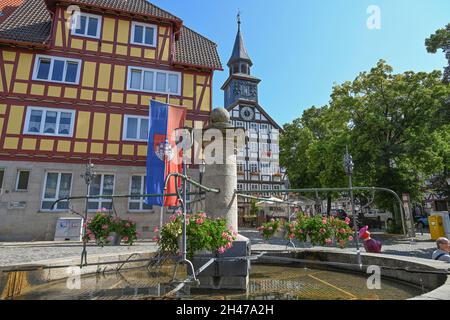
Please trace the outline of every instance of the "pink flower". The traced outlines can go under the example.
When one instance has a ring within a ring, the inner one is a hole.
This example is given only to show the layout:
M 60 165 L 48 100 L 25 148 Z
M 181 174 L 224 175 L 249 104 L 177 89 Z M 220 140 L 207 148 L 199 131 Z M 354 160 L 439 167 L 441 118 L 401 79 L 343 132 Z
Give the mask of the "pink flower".
M 126 242 L 130 239 L 126 236 L 121 239 L 124 239 L 122 240 Z
M 131 224 L 130 223 L 126 223 L 125 226 L 126 228 L 130 228 L 131 226 Z
M 206 213 L 202 212 L 203 213 L 199 213 L 199 216 L 202 218 L 206 218 L 207 217 Z
M 301 234 L 305 233 L 304 232 L 301 228 L 298 232 Z
M 290 239 L 294 239 L 295 238 L 295 234 L 290 234 L 289 237 Z
M 325 233 L 325 229 L 323 228 L 322 228 L 318 231 L 321 233 Z
M 222 246 L 222 247 L 219 248 L 218 251 L 219 254 L 223 254 L 224 253 L 226 249 Z
M 270 221 L 271 222 L 275 222 L 275 219 L 272 218 Z
M 110 235 L 107 239 L 108 242 L 112 242 L 113 241 L 113 237 L 111 236 Z
M 105 223 L 102 227 L 103 230 L 107 230 L 109 227 L 110 226 L 106 224 Z
M 181 209 L 179 209 L 176 211 L 176 215 L 178 216 L 181 216 L 183 214 Z
M 350 218 L 346 217 L 345 220 L 345 222 L 348 226 L 350 223 Z
M 83 225 L 83 228 L 86 228 L 87 226 L 87 224 L 85 222 Z
M 332 240 L 330 239 L 326 239 L 325 241 L 327 245 L 330 245 L 332 242 Z
M 204 220 L 202 219 L 196 219 L 196 224 L 198 225 L 203 224 Z
M 229 235 L 225 232 L 222 233 L 222 238 L 227 239 Z
M 154 236 L 152 240 L 156 242 L 159 241 L 159 237 L 155 236 L 155 238 Z
M 153 231 L 154 233 L 158 233 L 159 231 L 159 227 L 154 227 Z
M 342 229 L 339 229 L 339 233 L 343 234 L 344 233 L 346 232 L 344 228 L 340 228 Z
M 169 222 L 174 222 L 177 218 L 175 215 L 171 215 L 173 216 L 170 216 L 169 220 L 171 221 Z
M 232 241 L 234 240 L 233 237 L 234 236 L 227 236 L 227 240 L 231 242 Z
M 101 210 L 102 212 L 106 212 L 108 210 L 106 208 L 102 208 Z
M 322 221 L 323 224 L 327 224 L 327 219 L 325 218 L 323 218 Z
M 226 249 L 230 249 L 232 247 L 232 243 L 230 242 L 229 241 L 226 245 Z
M 188 219 L 186 219 L 185 223 L 186 221 L 186 225 L 189 225 L 190 224 L 190 220 Z
M 273 227 L 268 227 L 268 230 L 271 231 L 273 230 Z
M 354 239 L 353 236 L 349 236 L 348 240 L 351 241 L 355 240 Z
M 238 233 L 234 231 L 232 233 L 233 237 L 237 237 Z

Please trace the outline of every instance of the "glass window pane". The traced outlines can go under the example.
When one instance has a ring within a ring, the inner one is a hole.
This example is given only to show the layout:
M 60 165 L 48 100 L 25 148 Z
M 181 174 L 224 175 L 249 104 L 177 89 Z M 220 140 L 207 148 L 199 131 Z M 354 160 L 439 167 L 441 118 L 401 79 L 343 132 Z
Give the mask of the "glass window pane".
M 29 171 L 21 171 L 17 174 L 19 174 L 17 188 L 17 190 L 27 190 L 28 186 L 29 175 Z
M 131 187 L 131 191 L 130 189 L 131 195 L 137 195 L 141 194 L 141 176 L 132 176 Z M 133 200 L 138 200 L 141 198 L 137 197 L 134 197 L 130 199 Z
M 78 63 L 76 62 L 68 62 L 67 64 L 67 68 L 65 81 L 75 83 L 77 79 L 78 67 Z
M 65 210 L 69 208 L 69 202 L 67 201 L 60 201 L 62 202 L 58 202 L 58 204 L 56 206 L 57 209 L 60 210 Z
M 136 118 L 128 118 L 127 121 L 127 129 L 126 138 L 129 139 L 137 139 L 137 125 L 138 119 Z
M 42 111 L 40 110 L 32 110 L 30 116 L 30 120 L 28 128 L 28 132 L 32 132 L 36 133 L 40 132 L 40 127 L 42 119 Z
M 138 202 L 130 202 L 129 205 L 129 210 L 140 210 L 140 203 Z
M 96 175 L 92 181 L 89 188 L 89 195 L 95 196 L 100 194 L 100 187 L 101 179 L 101 175 Z
M 72 114 L 70 113 L 62 112 L 60 116 L 59 127 L 58 132 L 59 134 L 68 135 L 70 134 L 71 120 Z
M 96 37 L 97 36 L 97 32 L 98 24 L 99 22 L 97 18 L 90 17 L 89 20 L 88 25 L 88 29 L 87 34 L 90 36 Z
M 169 74 L 169 87 L 170 93 L 178 93 L 178 75 L 173 74 Z
M 106 175 L 104 176 L 103 187 L 103 191 L 102 195 L 111 195 L 113 194 L 114 180 L 114 176 L 112 175 Z
M 39 64 L 37 76 L 38 79 L 42 79 L 46 80 L 48 79 L 51 61 L 48 59 L 41 59 L 43 58 L 39 59 Z
M 137 43 L 142 43 L 143 41 L 143 27 L 141 26 L 136 25 L 134 28 L 134 42 Z
M 161 92 L 165 92 L 166 90 L 166 74 L 164 73 L 159 73 L 158 71 L 156 79 L 156 91 Z
M 149 131 L 149 120 L 147 119 L 141 119 L 140 134 L 140 139 L 146 140 L 148 139 Z
M 112 202 L 108 201 L 106 202 L 101 202 L 100 204 L 100 208 L 104 208 L 108 210 L 111 210 L 112 208 Z
M 98 210 L 99 208 L 99 202 L 97 201 L 89 201 L 88 204 L 88 210 Z
M 51 111 L 47 111 L 46 113 L 44 127 L 44 133 L 53 134 L 56 132 L 56 126 L 57 116 L 57 112 Z
M 146 27 L 145 30 L 145 44 L 152 45 L 153 45 L 154 33 L 154 28 L 148 27 Z
M 56 199 L 56 192 L 58 176 L 58 173 L 48 173 L 46 183 L 44 195 L 44 199 Z
M 4 174 L 4 170 L 0 170 L 0 189 L 2 188 L 3 184 Z
M 59 190 L 58 198 L 65 198 L 70 196 L 71 181 L 72 175 L 73 174 L 67 173 L 62 173 L 61 176 Z
M 152 91 L 154 90 L 153 87 L 154 86 L 153 82 L 154 72 L 146 71 L 144 72 L 144 76 L 143 89 L 146 90 Z
M 62 81 L 63 79 L 63 75 L 64 71 L 65 61 L 59 60 L 54 60 L 53 70 L 52 73 L 52 77 L 51 79 L 55 81 Z
M 130 88 L 135 89 L 141 89 L 141 71 L 139 70 L 132 70 L 131 73 Z
M 86 17 L 84 16 L 78 16 L 81 18 L 76 20 L 75 31 L 76 34 L 80 34 L 83 35 L 85 34 L 86 26 Z
M 54 202 L 55 201 L 43 201 L 42 204 L 42 209 L 47 210 L 51 210 L 52 206 Z

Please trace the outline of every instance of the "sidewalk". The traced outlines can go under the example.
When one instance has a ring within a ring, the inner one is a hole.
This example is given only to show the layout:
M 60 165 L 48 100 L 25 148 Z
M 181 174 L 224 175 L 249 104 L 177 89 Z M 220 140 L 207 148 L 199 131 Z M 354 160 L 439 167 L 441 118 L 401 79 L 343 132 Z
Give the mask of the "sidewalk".
M 24 242 L 6 243 L 0 243 L 0 266 L 5 266 L 23 263 L 34 263 L 47 260 L 55 259 L 80 257 L 83 245 L 79 242 Z M 430 234 L 418 235 L 413 239 L 405 239 L 403 236 L 374 233 L 372 237 L 383 242 L 383 253 L 388 254 L 421 258 L 430 259 L 432 253 L 435 249 L 435 242 L 431 240 Z M 99 247 L 93 244 L 88 244 L 88 255 L 98 255 L 120 253 L 130 253 L 155 252 L 157 249 L 156 243 L 148 241 L 140 241 L 131 246 L 114 246 Z M 282 239 L 273 239 L 266 241 L 262 238 L 258 231 L 251 229 L 241 229 L 240 233 L 250 239 L 252 243 L 252 250 L 285 250 L 287 241 Z M 311 246 L 299 243 L 295 243 L 297 248 L 312 248 Z M 354 252 L 355 248 L 353 244 L 348 248 L 342 250 L 345 252 Z M 317 249 L 331 247 L 313 247 Z

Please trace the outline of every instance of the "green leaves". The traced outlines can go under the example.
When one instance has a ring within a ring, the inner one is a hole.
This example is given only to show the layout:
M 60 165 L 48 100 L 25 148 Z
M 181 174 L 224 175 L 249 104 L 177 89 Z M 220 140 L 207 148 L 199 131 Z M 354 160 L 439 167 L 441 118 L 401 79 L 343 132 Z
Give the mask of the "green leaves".
M 434 34 L 430 35 L 430 37 L 425 40 L 425 45 L 427 49 L 428 52 L 432 53 L 436 53 L 438 49 L 442 49 L 446 46 L 449 46 L 450 42 L 450 24 L 448 24 L 445 28 L 437 30 Z
M 285 167 L 294 188 L 323 187 L 346 187 L 347 183 L 342 164 L 342 159 L 347 144 L 355 162 L 354 175 L 354 184 L 358 186 L 374 186 L 390 188 L 398 193 L 409 192 L 413 200 L 418 200 L 422 196 L 424 180 L 434 173 L 441 172 L 448 161 L 448 151 L 450 147 L 448 136 L 450 86 L 441 82 L 441 74 L 438 70 L 429 73 L 408 71 L 400 74 L 394 74 L 392 67 L 381 59 L 369 72 L 361 72 L 354 81 L 348 81 L 333 87 L 330 104 L 321 108 L 313 107 L 305 111 L 301 117 L 284 126 L 285 131 L 281 137 L 281 164 Z M 377 198 L 377 204 L 384 209 L 392 206 L 392 200 L 384 195 Z

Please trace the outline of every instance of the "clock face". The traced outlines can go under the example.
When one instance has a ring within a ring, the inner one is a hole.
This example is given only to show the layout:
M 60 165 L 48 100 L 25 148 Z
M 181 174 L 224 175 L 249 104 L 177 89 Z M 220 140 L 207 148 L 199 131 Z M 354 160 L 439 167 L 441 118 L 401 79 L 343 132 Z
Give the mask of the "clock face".
M 249 121 L 254 119 L 254 112 L 253 108 L 249 107 L 244 107 L 242 108 L 241 109 L 241 118 L 245 120 Z

